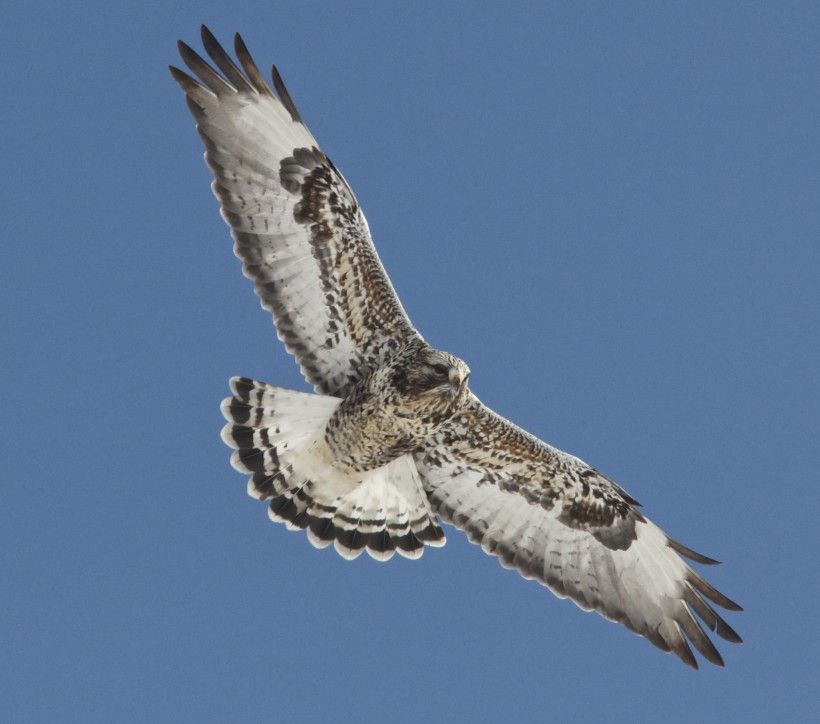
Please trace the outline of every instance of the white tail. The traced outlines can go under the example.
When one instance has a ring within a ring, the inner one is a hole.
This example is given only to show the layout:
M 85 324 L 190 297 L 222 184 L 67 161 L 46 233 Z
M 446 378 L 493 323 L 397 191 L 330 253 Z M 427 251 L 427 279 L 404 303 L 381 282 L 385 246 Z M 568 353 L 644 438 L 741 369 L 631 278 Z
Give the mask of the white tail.
M 289 529 L 306 529 L 309 540 L 319 549 L 332 544 L 343 557 L 353 560 L 365 550 L 376 560 L 388 560 L 396 552 L 407 558 L 420 558 L 425 545 L 442 546 L 446 539 L 432 511 L 411 455 L 403 455 L 387 465 L 354 477 L 335 467 L 324 439 L 325 425 L 342 400 L 334 397 L 290 391 L 246 378 L 236 377 L 230 382 L 233 395 L 222 402 L 221 409 L 228 423 L 222 430 L 222 438 L 234 451 L 231 460 L 234 469 L 250 474 L 248 493 L 261 500 L 269 500 L 269 518 L 285 523 Z

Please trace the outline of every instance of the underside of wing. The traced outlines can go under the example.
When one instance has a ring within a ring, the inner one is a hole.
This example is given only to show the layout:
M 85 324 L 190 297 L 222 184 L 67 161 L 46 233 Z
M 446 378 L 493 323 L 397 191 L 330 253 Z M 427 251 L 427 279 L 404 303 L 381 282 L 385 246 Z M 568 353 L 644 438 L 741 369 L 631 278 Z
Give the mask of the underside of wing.
M 399 301 L 375 251 L 365 218 L 351 189 L 306 128 L 277 71 L 273 68 L 274 93 L 258 70 L 239 35 L 234 40 L 239 66 L 203 25 L 202 41 L 215 69 L 185 43 L 178 43 L 181 57 L 195 77 L 173 67 L 171 73 L 183 89 L 206 149 L 206 160 L 214 175 L 213 189 L 235 240 L 235 253 L 242 261 L 245 275 L 252 279 L 263 307 L 272 312 L 279 335 L 298 362 L 306 378 L 320 392 L 339 396 L 407 339 L 417 335 Z
M 681 557 L 701 563 L 716 563 L 669 538 L 638 510 L 638 503 L 617 485 L 580 460 L 546 444 L 489 410 L 476 399 L 467 411 L 455 419 L 415 458 L 422 480 L 435 509 L 443 519 L 466 532 L 471 541 L 481 545 L 484 551 L 498 557 L 503 565 L 548 586 L 557 596 L 570 598 L 584 610 L 594 610 L 645 637 L 664 651 L 672 651 L 688 665 L 698 668 L 689 643 L 713 664 L 723 665 L 722 658 L 697 619 L 717 635 L 733 643 L 742 640 L 711 606 L 710 602 L 733 611 L 741 608 L 703 580 Z

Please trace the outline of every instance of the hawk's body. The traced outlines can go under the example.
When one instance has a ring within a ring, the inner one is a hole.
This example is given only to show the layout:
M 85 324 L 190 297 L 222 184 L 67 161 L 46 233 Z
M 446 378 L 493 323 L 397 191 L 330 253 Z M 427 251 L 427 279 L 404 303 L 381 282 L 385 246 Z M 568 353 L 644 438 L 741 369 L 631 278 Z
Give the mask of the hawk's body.
M 326 427 L 325 438 L 339 464 L 356 471 L 372 470 L 387 464 L 396 458 L 417 451 L 455 415 L 465 409 L 471 397 L 466 385 L 469 371 L 461 360 L 432 348 L 420 339 L 414 339 L 399 349 L 350 389 Z
M 348 558 L 366 551 L 382 561 L 395 553 L 417 558 L 426 546 L 445 542 L 436 514 L 460 528 L 502 563 L 548 585 L 555 593 L 620 622 L 696 667 L 688 641 L 713 663 L 723 662 L 693 614 L 726 640 L 740 640 L 707 601 L 735 610 L 740 608 L 701 579 L 680 556 L 705 564 L 715 562 L 673 541 L 639 512 L 637 502 L 618 486 L 579 459 L 545 444 L 485 407 L 467 388 L 468 368 L 461 360 L 430 347 L 410 323 L 376 254 L 365 219 L 351 189 L 309 133 L 274 67 L 275 96 L 257 69 L 238 35 L 235 43 L 241 70 L 204 27 L 203 43 L 222 76 L 182 42 L 181 55 L 198 80 L 172 67 L 172 73 L 184 90 L 206 148 L 206 159 L 215 176 L 213 187 L 236 242 L 235 249 L 265 308 L 272 312 L 280 336 L 319 395 L 300 394 L 243 378 L 232 379 L 233 396 L 221 405 L 228 422 L 222 437 L 234 448 L 233 465 L 249 475 L 248 492 L 268 501 L 271 518 L 305 530 L 319 548 L 331 544 Z

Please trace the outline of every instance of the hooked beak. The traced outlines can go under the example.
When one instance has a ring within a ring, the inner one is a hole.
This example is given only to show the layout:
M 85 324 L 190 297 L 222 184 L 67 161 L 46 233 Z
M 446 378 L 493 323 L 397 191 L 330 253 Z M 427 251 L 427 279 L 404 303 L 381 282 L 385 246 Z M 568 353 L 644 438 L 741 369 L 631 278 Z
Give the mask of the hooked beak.
M 466 388 L 468 380 L 470 376 L 470 372 L 464 373 L 460 370 L 456 368 L 451 368 L 449 375 L 449 380 L 452 386 L 457 388 L 459 394 Z

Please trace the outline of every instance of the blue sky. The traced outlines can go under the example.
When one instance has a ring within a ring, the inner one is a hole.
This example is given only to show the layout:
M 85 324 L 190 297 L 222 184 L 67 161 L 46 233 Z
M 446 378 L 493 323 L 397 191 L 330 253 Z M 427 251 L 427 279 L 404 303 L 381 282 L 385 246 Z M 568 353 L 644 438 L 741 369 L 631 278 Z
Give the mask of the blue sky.
M 0 714 L 30 721 L 596 721 L 802 721 L 816 715 L 818 670 L 817 581 L 820 172 L 820 11 L 815 3 L 549 4 L 424 4 L 179 2 L 172 5 L 5 2 L 1 15 L 4 172 L 0 175 L 4 236 L 0 257 L 4 395 L 4 499 L 0 514 Z M 241 374 L 307 390 L 243 277 L 210 191 L 201 146 L 180 92 L 167 73 L 179 36 L 196 46 L 201 21 L 224 40 L 240 29 L 261 68 L 276 61 L 305 119 L 358 194 L 386 266 L 410 316 L 429 340 L 470 362 L 473 387 L 485 402 L 539 436 L 587 460 L 622 484 L 672 536 L 724 561 L 708 578 L 748 610 L 728 618 L 747 643 L 721 646 L 728 666 L 692 672 L 644 641 L 501 568 L 450 528 L 447 546 L 413 562 L 346 561 L 267 521 L 264 506 L 248 497 L 218 435 L 228 376 Z

